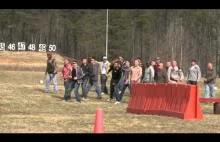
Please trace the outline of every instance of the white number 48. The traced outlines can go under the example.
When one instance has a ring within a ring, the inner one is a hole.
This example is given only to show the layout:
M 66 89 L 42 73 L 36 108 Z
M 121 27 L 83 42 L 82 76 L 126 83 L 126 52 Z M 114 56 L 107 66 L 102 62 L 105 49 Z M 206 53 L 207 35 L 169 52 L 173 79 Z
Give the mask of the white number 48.
M 35 48 L 35 44 L 30 44 L 28 47 L 29 50 L 33 51 L 37 48 Z
M 49 51 L 56 51 L 56 45 L 50 45 L 49 47 Z
M 13 43 L 14 44 L 9 44 L 8 49 L 11 50 L 15 50 L 15 44 Z

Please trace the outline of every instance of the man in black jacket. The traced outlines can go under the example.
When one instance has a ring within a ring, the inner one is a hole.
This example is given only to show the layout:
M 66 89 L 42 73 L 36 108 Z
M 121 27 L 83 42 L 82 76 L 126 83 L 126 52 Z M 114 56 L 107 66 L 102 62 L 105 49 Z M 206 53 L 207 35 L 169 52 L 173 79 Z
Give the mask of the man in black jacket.
M 92 66 L 92 65 L 87 63 L 87 59 L 85 58 L 83 58 L 82 61 L 82 63 L 81 67 L 83 71 L 84 75 L 83 79 L 82 77 L 83 82 L 81 88 L 82 86 L 82 98 L 83 96 L 82 100 L 84 101 L 85 100 L 89 100 L 85 98 L 85 91 L 87 90 L 85 90 L 89 82 L 90 75 L 92 74 L 92 69 L 93 71 Z
M 85 90 L 85 92 L 84 96 L 86 100 L 88 93 L 93 85 L 94 85 L 97 93 L 98 93 L 98 98 L 96 99 L 102 99 L 101 90 L 98 84 L 98 69 L 99 67 L 95 61 L 94 57 L 93 59 L 92 57 L 91 62 L 92 70 L 92 74 L 90 74 L 90 80 Z
M 122 72 L 122 68 L 121 70 L 120 64 L 119 62 L 115 62 L 114 64 L 114 68 L 112 70 L 112 78 L 110 84 L 110 98 L 106 101 L 111 101 L 113 99 L 114 95 L 116 96 L 116 100 L 115 104 L 119 104 L 120 103 L 119 88 L 119 81 L 121 78 Z

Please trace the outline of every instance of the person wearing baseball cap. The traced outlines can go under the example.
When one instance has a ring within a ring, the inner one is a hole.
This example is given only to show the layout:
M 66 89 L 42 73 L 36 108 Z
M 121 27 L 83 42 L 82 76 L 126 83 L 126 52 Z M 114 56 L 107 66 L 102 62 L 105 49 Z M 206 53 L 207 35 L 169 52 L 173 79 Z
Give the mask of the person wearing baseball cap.
M 101 77 L 100 78 L 101 86 L 102 96 L 104 94 L 108 94 L 108 90 L 106 84 L 108 77 L 107 78 L 107 73 L 109 66 L 109 61 L 108 63 L 107 58 L 105 55 L 103 58 L 103 63 L 102 61 L 100 66 L 101 66 L 100 70 L 101 68 Z

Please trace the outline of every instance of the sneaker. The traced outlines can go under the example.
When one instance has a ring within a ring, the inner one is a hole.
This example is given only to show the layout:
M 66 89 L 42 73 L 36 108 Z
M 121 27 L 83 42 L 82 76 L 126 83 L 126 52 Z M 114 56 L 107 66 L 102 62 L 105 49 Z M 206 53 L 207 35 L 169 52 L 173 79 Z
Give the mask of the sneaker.
M 98 97 L 95 99 L 100 99 L 101 101 L 102 97 Z
M 85 101 L 85 98 L 83 96 L 82 101 Z
M 110 98 L 106 101 L 109 102 L 113 99 Z
M 121 94 L 121 91 L 119 91 L 119 94 Z
M 103 91 L 101 94 L 102 95 L 104 95 Z
M 121 103 L 117 101 L 114 103 L 116 105 Z
M 76 101 L 77 103 L 81 103 L 81 101 Z

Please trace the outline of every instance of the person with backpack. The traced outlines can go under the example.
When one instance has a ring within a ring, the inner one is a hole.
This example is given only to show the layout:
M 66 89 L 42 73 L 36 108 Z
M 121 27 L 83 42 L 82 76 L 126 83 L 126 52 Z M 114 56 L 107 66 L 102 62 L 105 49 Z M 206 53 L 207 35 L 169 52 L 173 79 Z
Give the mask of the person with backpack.
M 198 84 L 196 83 L 200 80 L 201 76 L 201 72 L 200 67 L 196 64 L 196 60 L 192 60 L 191 64 L 191 68 L 190 66 L 187 77 L 187 81 L 188 79 L 187 84 L 196 85 Z
M 66 59 L 64 65 L 63 69 L 62 67 L 61 77 L 64 81 L 65 92 L 64 95 L 64 100 L 66 101 L 70 100 L 69 88 L 70 86 L 69 74 L 72 70 L 72 67 L 68 59 Z
M 174 61 L 172 63 L 172 67 L 171 65 L 168 69 L 167 76 L 168 74 L 168 83 L 182 83 L 183 79 L 184 79 L 184 75 L 182 70 L 178 65 L 177 67 L 177 63 L 178 62 Z
M 45 73 L 46 77 L 46 83 L 45 92 L 48 93 L 49 93 L 50 89 L 50 82 L 53 81 L 54 89 L 54 93 L 57 93 L 58 89 L 57 82 L 57 65 L 56 60 L 57 59 L 53 58 L 52 53 L 47 53 L 47 65 Z
M 208 63 L 208 67 L 206 73 L 204 82 L 205 86 L 205 98 L 210 98 L 210 94 L 212 98 L 215 98 L 215 93 L 214 89 L 215 91 L 216 77 L 216 72 L 215 68 L 214 68 L 212 63 Z

